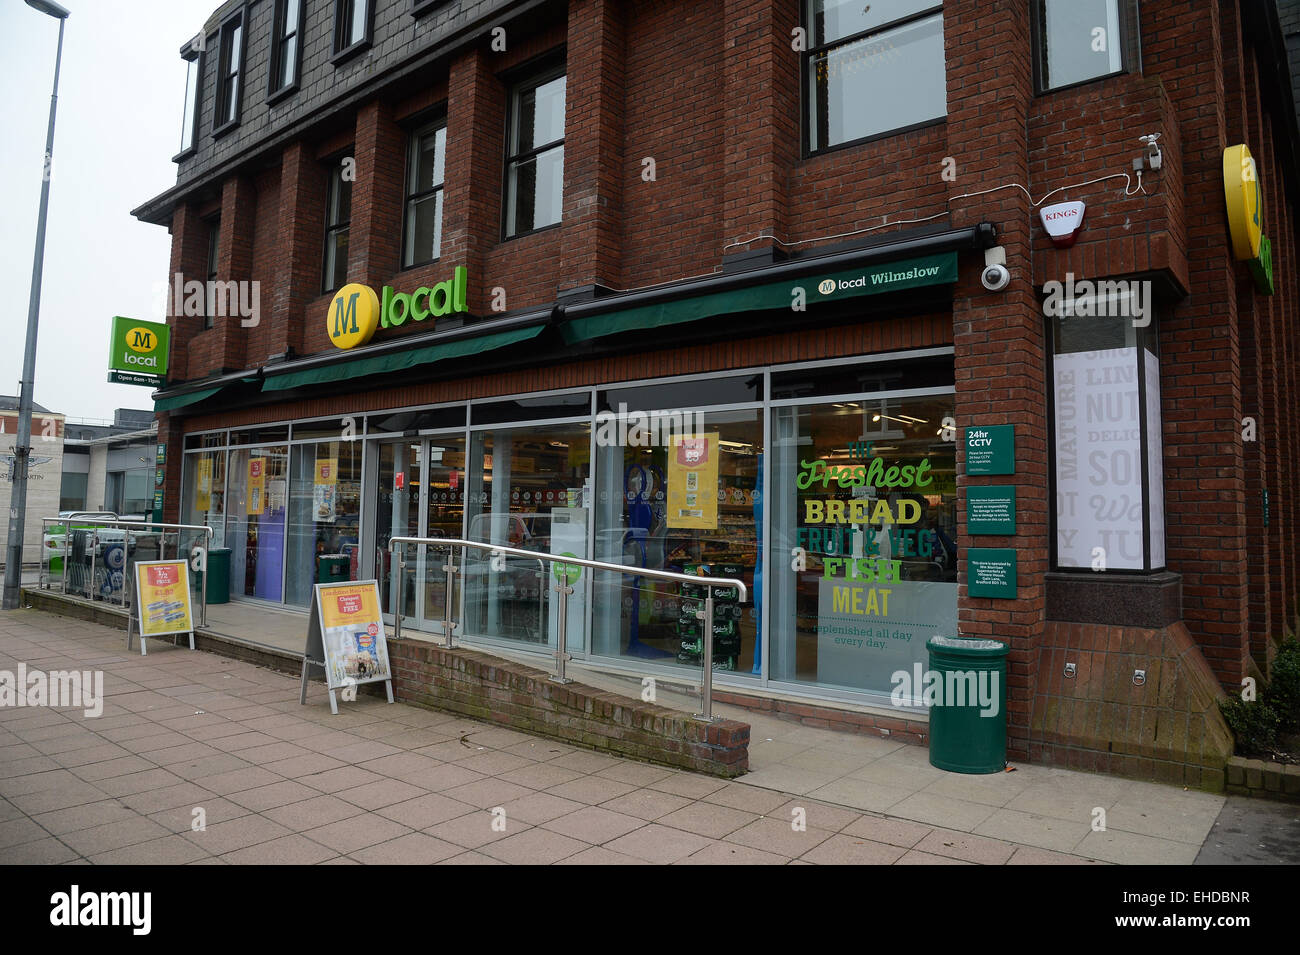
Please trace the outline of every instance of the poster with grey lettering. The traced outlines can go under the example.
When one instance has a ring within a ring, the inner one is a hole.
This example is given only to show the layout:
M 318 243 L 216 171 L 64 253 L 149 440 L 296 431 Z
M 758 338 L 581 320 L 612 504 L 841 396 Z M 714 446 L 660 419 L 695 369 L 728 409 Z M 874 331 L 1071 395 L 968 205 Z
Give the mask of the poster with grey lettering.
M 1102 558 L 1107 569 L 1143 569 L 1142 470 L 1146 466 L 1141 449 L 1141 414 L 1137 376 L 1139 365 L 1136 347 L 1111 350 L 1054 356 L 1054 404 L 1057 510 L 1057 553 L 1059 566 L 1095 567 Z

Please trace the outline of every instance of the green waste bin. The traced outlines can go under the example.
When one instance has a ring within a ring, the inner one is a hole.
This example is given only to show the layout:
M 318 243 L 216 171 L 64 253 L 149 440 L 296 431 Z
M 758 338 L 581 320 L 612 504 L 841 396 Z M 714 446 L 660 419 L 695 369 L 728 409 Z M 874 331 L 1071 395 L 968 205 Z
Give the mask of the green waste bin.
M 927 642 L 930 669 L 937 677 L 936 696 L 930 709 L 930 764 L 940 769 L 967 774 L 988 774 L 1002 771 L 1006 764 L 1006 661 L 1009 645 L 997 640 L 935 636 Z
M 316 583 L 325 584 L 346 581 L 350 579 L 350 557 L 346 554 L 321 554 L 318 559 Z
M 230 598 L 231 548 L 214 548 L 208 550 L 206 558 L 206 570 L 202 575 L 207 605 L 228 603 Z

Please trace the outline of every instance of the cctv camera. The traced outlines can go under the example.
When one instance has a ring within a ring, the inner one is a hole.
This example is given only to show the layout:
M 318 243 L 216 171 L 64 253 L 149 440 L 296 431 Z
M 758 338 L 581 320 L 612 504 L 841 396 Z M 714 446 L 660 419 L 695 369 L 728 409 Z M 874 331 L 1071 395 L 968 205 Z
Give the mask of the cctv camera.
M 1007 287 L 1011 278 L 1010 272 L 1004 265 L 998 264 L 984 266 L 981 275 L 981 282 L 988 291 L 999 291 Z

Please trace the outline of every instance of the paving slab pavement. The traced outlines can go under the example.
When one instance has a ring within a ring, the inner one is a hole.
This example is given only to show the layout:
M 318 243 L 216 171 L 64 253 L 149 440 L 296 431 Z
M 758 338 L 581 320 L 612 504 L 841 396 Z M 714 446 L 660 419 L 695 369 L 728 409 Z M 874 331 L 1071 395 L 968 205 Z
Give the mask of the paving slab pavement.
M 103 672 L 103 715 L 87 718 L 80 709 L 0 706 L 0 862 L 111 863 L 691 864 L 804 863 L 943 864 L 1023 864 L 1109 862 L 1191 862 L 1220 813 L 1223 797 L 1102 776 L 1027 766 L 991 777 L 956 776 L 930 768 L 923 748 L 805 727 L 738 710 L 754 727 L 750 774 L 732 782 L 601 754 L 449 714 L 363 697 L 331 717 L 323 689 L 315 686 L 301 707 L 296 678 L 234 659 L 154 642 L 147 658 L 125 650 L 122 632 L 75 619 L 21 609 L 0 615 L 0 670 L 97 670 Z M 1106 811 L 1108 831 L 1095 832 L 1090 822 L 1097 807 Z

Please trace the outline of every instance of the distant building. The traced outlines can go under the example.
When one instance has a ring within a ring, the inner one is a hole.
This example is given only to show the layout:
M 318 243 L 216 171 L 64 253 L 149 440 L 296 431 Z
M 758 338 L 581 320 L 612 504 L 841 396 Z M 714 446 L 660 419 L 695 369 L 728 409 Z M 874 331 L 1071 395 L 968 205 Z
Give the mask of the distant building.
M 41 518 L 55 515 L 60 507 L 61 478 L 63 465 L 65 416 L 33 403 L 31 431 L 31 453 L 27 491 L 24 542 L 24 563 L 36 564 L 42 537 Z M 18 427 L 19 398 L 12 396 L 0 396 L 0 533 L 7 539 L 13 484 L 14 449 Z
M 152 505 L 156 427 L 152 410 L 116 409 L 112 422 L 68 421 L 65 426 L 63 468 L 59 510 L 102 510 L 124 515 L 142 516 L 149 513 Z

